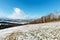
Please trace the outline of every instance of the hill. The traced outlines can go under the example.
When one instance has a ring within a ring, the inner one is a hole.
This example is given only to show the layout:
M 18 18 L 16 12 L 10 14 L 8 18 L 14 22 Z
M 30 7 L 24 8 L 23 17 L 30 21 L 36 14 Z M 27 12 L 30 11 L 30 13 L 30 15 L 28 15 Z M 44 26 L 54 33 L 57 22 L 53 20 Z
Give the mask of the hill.
M 51 22 L 49 23 L 37 24 L 26 25 L 22 26 L 18 26 L 5 29 L 0 30 L 0 40 L 60 40 L 60 22 Z

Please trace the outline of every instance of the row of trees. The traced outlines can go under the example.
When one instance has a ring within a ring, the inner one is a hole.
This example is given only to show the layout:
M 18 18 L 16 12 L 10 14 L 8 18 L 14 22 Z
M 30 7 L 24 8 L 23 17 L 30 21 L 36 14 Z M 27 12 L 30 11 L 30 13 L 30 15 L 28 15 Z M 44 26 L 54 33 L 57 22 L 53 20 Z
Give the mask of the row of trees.
M 60 21 L 60 15 L 51 13 L 52 14 L 50 14 L 46 16 L 44 16 L 40 18 L 29 23 L 30 24 L 42 23 L 51 22 L 56 21 Z

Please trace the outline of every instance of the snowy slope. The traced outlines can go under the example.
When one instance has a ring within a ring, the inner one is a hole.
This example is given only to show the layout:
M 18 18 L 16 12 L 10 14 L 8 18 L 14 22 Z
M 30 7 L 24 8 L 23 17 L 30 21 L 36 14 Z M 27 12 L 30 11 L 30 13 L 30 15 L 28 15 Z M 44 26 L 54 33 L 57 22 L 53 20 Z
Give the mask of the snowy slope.
M 49 22 L 51 23 L 47 23 L 37 24 L 33 24 L 21 26 L 14 27 L 6 29 L 0 30 L 0 40 L 16 40 L 14 39 L 19 40 L 40 40 L 38 39 L 42 40 L 40 39 L 45 40 L 49 40 L 47 39 L 52 40 L 60 40 L 60 35 L 59 37 L 60 33 L 60 22 Z

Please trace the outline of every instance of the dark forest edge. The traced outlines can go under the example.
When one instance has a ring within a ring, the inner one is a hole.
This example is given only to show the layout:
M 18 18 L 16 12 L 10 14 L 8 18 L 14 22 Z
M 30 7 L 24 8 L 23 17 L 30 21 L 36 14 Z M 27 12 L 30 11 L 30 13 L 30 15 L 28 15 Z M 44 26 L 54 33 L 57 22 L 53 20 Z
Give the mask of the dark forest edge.
M 20 24 L 14 23 L 4 22 L 0 22 L 0 23 L 4 23 L 1 25 L 0 24 L 0 29 L 3 29 L 13 27 L 18 26 L 25 25 L 27 24 Z M 7 24 L 9 25 L 6 25 Z

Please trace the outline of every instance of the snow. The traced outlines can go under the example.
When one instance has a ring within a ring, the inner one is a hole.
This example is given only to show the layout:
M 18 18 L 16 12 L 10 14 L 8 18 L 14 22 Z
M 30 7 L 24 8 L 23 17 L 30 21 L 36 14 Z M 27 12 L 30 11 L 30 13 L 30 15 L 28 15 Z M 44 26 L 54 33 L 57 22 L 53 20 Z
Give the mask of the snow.
M 14 40 L 15 37 L 18 38 L 16 40 L 22 40 L 23 39 L 23 40 L 38 40 L 38 39 L 47 40 L 49 39 L 49 40 L 59 40 L 60 39 L 60 36 L 59 35 L 60 35 L 60 22 L 41 23 L 41 24 L 30 24 L 30 25 L 16 26 L 16 27 L 12 27 L 12 28 L 6 28 L 6 29 L 2 29 L 2 30 L 0 30 L 0 40 Z M 12 33 L 14 34 L 12 35 Z M 33 34 L 34 36 L 32 36 Z M 46 35 L 47 37 L 45 37 Z M 55 33 L 55 36 L 54 36 Z M 53 32 L 51 33 L 51 32 Z M 21 33 L 23 33 L 21 34 Z M 12 39 L 11 38 L 12 37 Z M 37 33 L 37 34 L 36 34 Z M 11 35 L 12 35 L 12 36 Z M 11 36 L 11 37 L 10 37 Z M 59 36 L 59 37 L 58 36 Z M 55 38 L 56 37 L 56 38 Z

